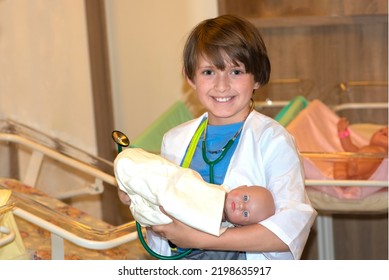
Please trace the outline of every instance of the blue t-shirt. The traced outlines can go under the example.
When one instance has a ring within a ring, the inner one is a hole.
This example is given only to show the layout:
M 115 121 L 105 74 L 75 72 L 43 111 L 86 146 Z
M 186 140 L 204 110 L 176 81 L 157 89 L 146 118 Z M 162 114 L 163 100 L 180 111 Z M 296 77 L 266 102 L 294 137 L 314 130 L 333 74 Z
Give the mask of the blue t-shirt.
M 206 128 L 206 155 L 209 161 L 215 161 L 222 153 L 222 148 L 227 144 L 230 139 L 232 139 L 242 126 L 243 122 L 231 124 L 214 126 L 209 124 Z M 198 143 L 192 160 L 190 166 L 190 168 L 199 172 L 202 177 L 206 182 L 210 182 L 210 166 L 204 160 L 202 154 L 202 143 L 204 139 L 204 134 L 202 134 Z M 214 184 L 221 185 L 224 181 L 225 175 L 231 159 L 239 141 L 241 133 L 240 132 L 233 144 L 227 152 L 221 161 L 214 165 Z

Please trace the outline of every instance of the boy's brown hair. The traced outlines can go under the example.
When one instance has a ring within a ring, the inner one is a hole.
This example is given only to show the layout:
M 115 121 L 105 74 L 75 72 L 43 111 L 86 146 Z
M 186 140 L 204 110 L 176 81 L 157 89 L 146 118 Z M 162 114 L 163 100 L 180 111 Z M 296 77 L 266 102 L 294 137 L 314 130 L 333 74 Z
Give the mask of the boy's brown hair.
M 271 70 L 270 63 L 265 45 L 259 31 L 253 24 L 246 20 L 236 16 L 228 15 L 223 15 L 212 19 L 205 20 L 198 24 L 189 35 L 185 45 L 183 54 L 184 68 L 184 73 L 189 79 L 193 81 L 197 65 L 198 57 L 201 55 L 212 62 L 218 69 L 224 70 L 226 59 L 237 65 L 239 61 L 244 64 L 246 72 L 254 75 L 255 82 L 257 82 L 262 86 L 268 83 Z

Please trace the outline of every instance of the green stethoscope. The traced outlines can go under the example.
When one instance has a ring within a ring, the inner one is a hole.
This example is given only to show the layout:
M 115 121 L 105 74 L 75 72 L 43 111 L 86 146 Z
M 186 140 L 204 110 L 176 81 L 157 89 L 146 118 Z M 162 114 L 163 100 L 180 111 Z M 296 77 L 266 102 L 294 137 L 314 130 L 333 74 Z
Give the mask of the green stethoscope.
M 213 160 L 209 160 L 207 156 L 206 139 L 206 129 L 208 121 L 208 117 L 202 121 L 202 122 L 196 131 L 188 149 L 188 153 L 190 153 L 190 158 L 188 163 L 184 161 L 185 164 L 189 164 L 185 167 L 189 167 L 190 162 L 192 159 L 195 150 L 202 133 L 203 134 L 202 151 L 202 155 L 203 159 L 208 166 L 209 164 L 209 177 L 210 183 L 214 184 L 214 166 L 222 160 L 230 149 L 241 132 L 243 128 L 243 124 L 240 128 L 235 134 L 227 143 L 224 147 L 215 153 L 222 152 L 217 158 Z M 251 99 L 250 109 L 249 114 L 253 111 L 255 107 L 255 103 L 253 99 Z
M 214 184 L 214 166 L 222 160 L 225 156 L 242 130 L 243 126 L 236 133 L 227 143 L 221 150 L 220 148 L 221 153 L 219 157 L 214 160 L 209 160 L 206 154 L 207 151 L 205 142 L 206 138 L 206 129 L 208 121 L 208 117 L 201 122 L 201 123 L 197 129 L 189 145 L 181 166 L 185 168 L 189 167 L 196 149 L 198 143 L 200 139 L 202 134 L 204 134 L 202 145 L 202 156 L 205 162 L 209 165 L 210 179 L 210 183 Z M 137 221 L 136 226 L 139 239 L 142 245 L 145 249 L 150 255 L 162 260 L 177 260 L 182 258 L 186 256 L 191 253 L 192 249 L 188 249 L 184 251 L 179 254 L 171 256 L 167 256 L 161 255 L 153 251 L 148 245 L 144 239 L 142 231 L 141 226 Z M 114 141 L 118 144 L 118 154 L 122 151 L 123 147 L 129 146 L 130 142 L 127 136 L 123 133 L 116 130 L 112 132 L 112 137 Z
M 207 157 L 206 138 L 206 129 L 208 122 L 208 117 L 202 121 L 200 125 L 196 131 L 191 141 L 184 159 L 182 166 L 185 167 L 189 167 L 190 163 L 192 159 L 198 143 L 202 134 L 203 134 L 202 151 L 202 157 L 205 162 L 209 167 L 209 176 L 210 182 L 208 183 L 214 184 L 214 166 L 222 160 L 230 149 L 239 135 L 243 128 L 243 124 L 240 128 L 235 134 L 227 143 L 226 145 L 217 152 L 222 152 L 215 160 L 211 160 Z
M 138 222 L 136 222 L 136 226 L 138 237 L 142 245 L 148 253 L 152 256 L 162 260 L 177 260 L 182 258 L 189 254 L 192 250 L 192 249 L 185 250 L 185 251 L 179 254 L 171 256 L 167 256 L 161 255 L 155 252 L 149 247 L 147 243 L 144 239 L 141 226 Z M 119 154 L 122 150 L 124 146 L 125 147 L 129 146 L 130 142 L 127 136 L 123 133 L 116 130 L 112 132 L 112 136 L 113 140 L 117 143 L 118 147 L 118 152 Z

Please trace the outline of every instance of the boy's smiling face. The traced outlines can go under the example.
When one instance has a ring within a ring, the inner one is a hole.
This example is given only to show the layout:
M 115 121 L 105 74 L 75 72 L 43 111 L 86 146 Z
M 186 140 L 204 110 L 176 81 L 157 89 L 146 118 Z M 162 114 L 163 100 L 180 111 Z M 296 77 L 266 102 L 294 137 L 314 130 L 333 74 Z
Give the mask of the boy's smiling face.
M 209 124 L 216 125 L 235 123 L 244 121 L 248 114 L 250 109 L 250 104 L 252 96 L 254 90 L 259 88 L 259 83 L 255 82 L 253 74 L 246 73 L 244 65 L 241 62 L 236 65 L 226 59 L 226 66 L 224 70 L 220 70 L 203 56 L 199 56 L 197 62 L 197 66 L 193 80 L 188 79 L 188 82 L 196 92 L 199 100 L 208 112 Z

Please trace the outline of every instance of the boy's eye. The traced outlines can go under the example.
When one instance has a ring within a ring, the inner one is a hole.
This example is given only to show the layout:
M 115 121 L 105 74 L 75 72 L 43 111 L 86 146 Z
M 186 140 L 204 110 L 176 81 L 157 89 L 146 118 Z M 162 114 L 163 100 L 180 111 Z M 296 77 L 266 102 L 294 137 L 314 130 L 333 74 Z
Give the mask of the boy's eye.
M 249 212 L 247 211 L 243 211 L 243 214 L 244 218 L 248 218 L 249 216 Z
M 250 201 L 249 200 L 249 196 L 248 195 L 244 195 L 243 197 L 243 201 L 246 202 Z
M 205 75 L 209 75 L 213 74 L 213 71 L 212 70 L 205 70 L 201 73 Z
M 244 73 L 245 72 L 239 69 L 235 69 L 230 72 L 234 75 L 239 75 Z

